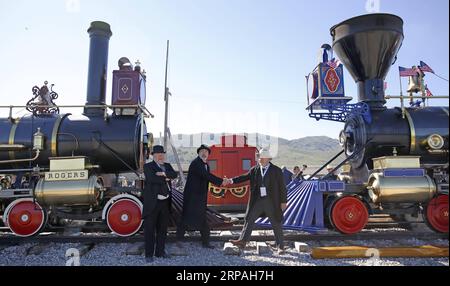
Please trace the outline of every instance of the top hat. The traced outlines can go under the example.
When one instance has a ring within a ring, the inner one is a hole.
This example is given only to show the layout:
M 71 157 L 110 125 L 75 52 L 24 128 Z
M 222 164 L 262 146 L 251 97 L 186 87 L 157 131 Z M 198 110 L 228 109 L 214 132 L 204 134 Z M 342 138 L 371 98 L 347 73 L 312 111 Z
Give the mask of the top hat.
M 155 145 L 155 147 L 154 145 L 151 153 L 153 155 L 155 153 L 166 153 L 163 146 L 159 145 Z
M 203 149 L 208 151 L 210 155 L 211 153 L 211 149 L 206 145 L 202 144 L 197 150 L 197 154 Z

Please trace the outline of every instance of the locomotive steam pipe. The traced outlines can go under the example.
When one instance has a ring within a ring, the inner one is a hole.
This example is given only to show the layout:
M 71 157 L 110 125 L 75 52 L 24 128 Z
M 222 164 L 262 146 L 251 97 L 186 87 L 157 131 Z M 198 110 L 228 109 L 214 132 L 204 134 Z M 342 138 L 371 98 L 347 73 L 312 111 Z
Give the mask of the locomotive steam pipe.
M 90 36 L 89 63 L 86 105 L 104 105 L 106 96 L 106 84 L 107 74 L 108 58 L 109 40 L 112 35 L 109 24 L 100 21 L 92 22 L 88 32 Z M 84 110 L 84 115 L 103 115 L 104 111 L 100 108 L 86 108 Z

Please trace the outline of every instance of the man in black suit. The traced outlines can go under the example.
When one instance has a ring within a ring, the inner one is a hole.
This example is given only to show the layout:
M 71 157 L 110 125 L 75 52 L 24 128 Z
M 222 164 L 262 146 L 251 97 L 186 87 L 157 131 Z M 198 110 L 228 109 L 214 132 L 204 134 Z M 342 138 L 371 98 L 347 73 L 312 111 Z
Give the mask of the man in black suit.
M 244 226 L 240 236 L 238 240 L 229 240 L 234 244 L 240 247 L 244 248 L 249 240 L 255 223 L 256 219 L 260 217 L 268 217 L 275 233 L 276 246 L 280 255 L 284 252 L 284 243 L 282 227 L 283 213 L 287 206 L 287 194 L 282 172 L 280 168 L 270 162 L 272 157 L 269 151 L 262 149 L 259 153 L 259 164 L 251 169 L 248 173 L 231 179 L 224 179 L 224 185 L 241 183 L 246 181 L 250 181 L 250 197 L 245 217 Z
M 144 226 L 145 250 L 146 262 L 153 262 L 153 254 L 157 257 L 168 257 L 165 251 L 165 242 L 167 234 L 167 229 L 169 221 L 171 202 L 171 180 L 176 178 L 177 174 L 169 163 L 165 163 L 165 152 L 163 146 L 155 145 L 152 151 L 153 159 L 154 160 L 144 165 L 145 182 L 144 195 L 144 206 L 143 210 Z
M 206 248 L 213 248 L 213 246 L 209 244 L 210 229 L 206 219 L 208 186 L 209 182 L 219 186 L 223 183 L 222 179 L 211 174 L 207 159 L 211 152 L 210 148 L 205 145 L 201 145 L 197 150 L 198 157 L 192 161 L 189 167 L 188 174 L 183 196 L 183 208 L 182 217 L 177 229 L 177 238 L 182 241 L 186 230 L 200 230 L 202 242 L 202 246 Z

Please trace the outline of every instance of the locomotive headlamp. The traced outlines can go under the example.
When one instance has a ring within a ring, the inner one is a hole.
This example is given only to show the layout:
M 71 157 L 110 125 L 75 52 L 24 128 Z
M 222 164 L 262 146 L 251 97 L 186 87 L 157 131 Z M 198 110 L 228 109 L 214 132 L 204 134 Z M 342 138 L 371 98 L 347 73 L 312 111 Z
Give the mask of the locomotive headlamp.
M 437 150 L 441 149 L 444 145 L 444 140 L 442 136 L 438 134 L 432 134 L 427 138 L 427 142 L 429 147 L 434 150 Z
M 40 128 L 38 128 L 36 133 L 34 133 L 33 138 L 33 150 L 40 151 L 44 149 L 44 141 L 45 137 L 43 133 L 41 132 Z

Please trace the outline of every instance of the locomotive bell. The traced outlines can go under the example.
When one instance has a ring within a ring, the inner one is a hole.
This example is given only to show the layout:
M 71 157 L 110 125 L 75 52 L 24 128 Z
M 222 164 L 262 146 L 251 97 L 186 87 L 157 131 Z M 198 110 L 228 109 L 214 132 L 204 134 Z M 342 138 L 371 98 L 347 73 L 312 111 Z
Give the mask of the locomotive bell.
M 417 93 L 421 91 L 422 90 L 422 86 L 420 77 L 417 75 L 413 76 L 409 76 L 408 83 L 408 88 L 407 92 Z

